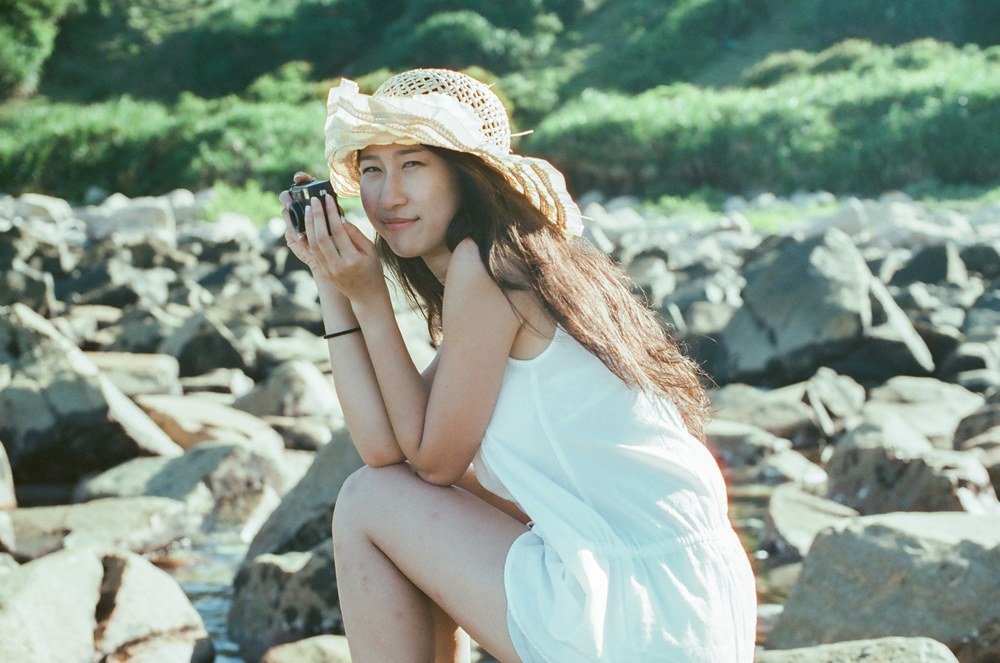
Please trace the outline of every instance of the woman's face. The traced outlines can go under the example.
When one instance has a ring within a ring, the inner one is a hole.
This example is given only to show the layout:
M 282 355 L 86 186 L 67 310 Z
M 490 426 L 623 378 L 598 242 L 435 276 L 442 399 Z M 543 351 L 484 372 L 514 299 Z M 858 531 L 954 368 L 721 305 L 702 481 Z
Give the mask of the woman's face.
M 423 257 L 430 265 L 432 260 L 450 257 L 445 241 L 446 231 L 459 206 L 459 197 L 457 179 L 451 166 L 427 148 L 420 145 L 392 144 L 365 148 L 359 152 L 360 183 L 362 203 L 368 217 L 375 229 L 396 255 L 406 258 Z

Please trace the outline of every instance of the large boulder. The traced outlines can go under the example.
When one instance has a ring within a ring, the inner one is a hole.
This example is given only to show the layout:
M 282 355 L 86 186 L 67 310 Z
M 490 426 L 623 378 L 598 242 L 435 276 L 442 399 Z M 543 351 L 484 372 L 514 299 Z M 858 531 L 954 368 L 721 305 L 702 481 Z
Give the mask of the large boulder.
M 995 572 L 1000 562 L 1000 518 L 951 513 L 894 513 L 848 520 L 817 536 L 804 562 L 803 569 L 767 642 L 773 649 L 789 649 L 827 643 L 892 636 L 929 637 L 946 644 L 962 663 L 979 663 L 1000 657 L 1000 576 Z
M 873 278 L 865 261 L 848 236 L 840 230 L 832 229 L 801 241 L 790 237 L 765 242 L 743 270 L 747 283 L 742 294 L 744 303 L 718 336 L 722 352 L 712 365 L 712 373 L 719 381 L 763 381 L 787 383 L 812 376 L 818 366 L 840 360 L 839 372 L 867 381 L 879 374 L 889 377 L 900 372 L 930 372 L 934 368 L 930 353 L 908 320 L 879 281 Z M 869 365 L 864 360 L 875 353 L 880 357 L 876 366 Z
M 248 661 L 258 661 L 270 647 L 312 636 L 343 632 L 343 624 L 339 606 L 332 540 L 328 539 L 307 552 L 290 552 L 279 555 L 267 554 L 255 557 L 241 568 L 233 582 L 234 592 L 227 620 L 227 636 L 240 647 L 240 655 Z
M 791 442 L 752 424 L 716 418 L 705 427 L 708 448 L 717 461 L 729 469 L 755 465 L 766 458 L 782 451 L 791 449 Z
M 121 194 L 112 194 L 99 205 L 89 207 L 79 210 L 79 216 L 86 224 L 88 237 L 99 240 L 115 234 L 132 239 L 154 237 L 172 244 L 176 243 L 176 220 L 173 209 L 167 199 L 150 197 L 130 199 Z
M 132 397 L 145 394 L 168 394 L 179 395 L 183 393 L 179 378 L 179 365 L 176 359 L 170 355 L 111 352 L 86 352 L 87 356 L 115 386 L 128 396 Z
M 983 397 L 958 385 L 946 383 L 929 377 L 897 376 L 871 391 L 868 402 L 862 407 L 867 416 L 874 417 L 890 413 L 898 416 L 940 448 L 951 449 L 956 428 L 963 418 L 979 409 L 986 402 Z
M 103 569 L 100 557 L 91 550 L 83 549 L 57 552 L 0 575 L 0 663 L 91 663 L 95 650 L 94 632 L 97 626 L 96 611 L 101 595 Z
M 759 651 L 755 654 L 754 663 L 957 663 L 955 656 L 945 645 L 930 638 L 918 637 L 888 637 L 868 640 L 859 640 L 785 650 L 775 650 Z
M 828 477 L 827 496 L 866 515 L 896 511 L 965 511 L 976 514 L 994 514 L 1000 516 L 1000 505 L 986 469 L 973 454 L 937 449 L 922 435 L 897 416 L 892 415 L 863 422 L 840 438 L 827 466 Z
M 281 459 L 269 454 L 262 454 L 244 445 L 222 442 L 206 442 L 194 446 L 181 457 L 172 459 L 154 458 L 135 459 L 80 482 L 74 495 L 74 501 L 81 502 L 108 497 L 158 496 L 171 498 L 184 503 L 190 512 L 202 518 L 201 527 L 204 531 L 237 530 L 248 542 L 257 532 L 244 529 L 248 523 L 255 523 L 257 528 L 265 521 L 290 486 Z
M 825 499 L 806 491 L 794 483 L 788 483 L 775 488 L 770 498 L 763 531 L 758 542 L 758 548 L 767 551 L 770 557 L 781 559 L 787 562 L 795 562 L 807 555 L 814 539 L 819 532 L 836 524 L 859 515 L 857 511 L 833 501 Z
M 240 397 L 234 402 L 233 407 L 258 416 L 303 416 L 344 418 L 337 395 L 332 383 L 312 362 L 293 360 L 282 364 L 275 368 L 262 383 L 258 384 L 252 391 Z
M 112 552 L 103 557 L 104 574 L 101 589 L 101 600 L 97 607 L 97 627 L 94 633 L 95 647 L 99 656 L 106 656 L 108 661 L 176 660 L 186 663 L 206 663 L 214 659 L 214 648 L 200 616 L 175 580 L 141 556 L 125 552 Z M 176 658 L 154 658 L 152 651 L 169 652 Z
M 762 428 L 778 437 L 790 440 L 795 447 L 814 447 L 822 435 L 812 408 L 803 402 L 800 394 L 783 390 L 769 391 L 742 384 L 731 384 L 712 392 L 711 398 L 716 418 L 750 424 Z
M 153 455 L 176 456 L 183 452 L 159 427 L 111 383 L 86 356 L 48 322 L 21 303 L 0 308 L 0 436 L 7 449 L 15 480 L 26 483 L 74 481 L 87 472 L 105 469 L 135 457 Z
M 361 467 L 363 463 L 346 429 L 341 429 L 331 441 L 317 452 L 314 462 L 306 474 L 284 498 L 281 503 L 253 539 L 246 556 L 247 563 L 260 554 L 270 553 L 278 554 L 291 551 L 302 552 L 309 550 L 332 536 L 332 513 L 340 489 L 348 476 Z
M 263 452 L 279 456 L 284 448 L 284 441 L 278 433 L 260 418 L 223 404 L 192 396 L 147 395 L 136 398 L 136 402 L 181 449 L 189 449 L 199 443 L 212 440 L 241 441 Z
M 180 375 L 184 377 L 200 375 L 217 368 L 237 368 L 249 373 L 256 360 L 258 347 L 264 340 L 262 332 L 244 337 L 237 336 L 223 321 L 219 316 L 210 310 L 195 313 L 161 342 L 156 352 L 174 356 L 180 363 Z
M 10 511 L 16 535 L 16 556 L 22 559 L 35 559 L 62 549 L 74 549 L 83 547 L 118 548 L 142 554 L 156 552 L 191 534 L 194 523 L 184 504 L 172 499 L 161 497 L 134 497 L 130 498 L 107 498 L 76 505 L 21 508 Z

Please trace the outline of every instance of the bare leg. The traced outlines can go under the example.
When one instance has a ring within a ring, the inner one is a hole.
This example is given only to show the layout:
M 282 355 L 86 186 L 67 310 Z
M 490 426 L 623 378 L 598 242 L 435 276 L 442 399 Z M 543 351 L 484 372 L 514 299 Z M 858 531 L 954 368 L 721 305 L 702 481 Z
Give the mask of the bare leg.
M 502 663 L 521 663 L 508 636 L 503 571 L 507 552 L 513 541 L 527 530 L 526 526 L 462 489 L 435 487 L 420 480 L 404 464 L 376 469 L 364 467 L 347 480 L 338 497 L 334 519 L 334 541 L 339 593 L 353 661 L 357 663 L 431 663 L 438 652 L 433 606 L 437 605 Z
M 436 649 L 434 663 L 470 663 L 471 645 L 469 637 L 458 625 L 455 621 L 436 604 L 431 605 L 434 624 Z

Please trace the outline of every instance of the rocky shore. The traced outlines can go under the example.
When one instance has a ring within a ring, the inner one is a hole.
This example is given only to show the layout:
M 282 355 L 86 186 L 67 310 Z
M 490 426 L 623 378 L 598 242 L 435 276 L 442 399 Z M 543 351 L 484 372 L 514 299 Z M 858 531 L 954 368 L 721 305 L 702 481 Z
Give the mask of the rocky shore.
M 204 196 L 180 189 L 162 197 L 131 200 L 117 194 L 87 208 L 32 193 L 0 201 L 0 662 L 210 661 L 217 655 L 205 623 L 173 576 L 188 551 L 219 535 L 241 543 L 248 550 L 233 578 L 226 633 L 245 661 L 348 661 L 337 598 L 330 521 L 339 488 L 361 462 L 350 441 L 331 381 L 315 286 L 309 273 L 282 244 L 280 224 L 258 229 L 246 218 L 227 213 L 211 224 L 195 221 Z M 726 212 L 710 219 L 644 214 L 628 201 L 584 197 L 588 240 L 625 266 L 635 288 L 711 375 L 717 416 L 708 429 L 709 446 L 723 469 L 730 491 L 730 514 L 758 574 L 758 663 L 936 662 L 987 663 L 1000 661 L 1000 266 L 1000 204 L 934 209 L 892 192 L 875 201 L 818 194 L 729 200 Z M 423 320 L 398 296 L 397 316 L 415 363 L 424 367 L 434 354 Z M 752 228 L 746 216 L 760 208 L 778 210 L 794 219 L 772 234 Z M 493 660 L 478 648 L 473 660 Z

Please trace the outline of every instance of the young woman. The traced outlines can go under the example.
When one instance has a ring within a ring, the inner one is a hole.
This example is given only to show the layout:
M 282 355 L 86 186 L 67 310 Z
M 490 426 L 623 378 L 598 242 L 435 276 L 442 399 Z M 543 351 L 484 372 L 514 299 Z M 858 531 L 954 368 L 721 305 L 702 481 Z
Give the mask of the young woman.
M 720 472 L 701 440 L 708 407 L 695 366 L 681 355 L 648 311 L 635 302 L 617 266 L 577 240 L 581 219 L 557 170 L 544 161 L 510 154 L 508 119 L 501 103 L 486 86 L 462 74 L 443 70 L 416 70 L 393 77 L 369 98 L 347 79 L 330 93 L 326 131 L 332 182 L 340 195 L 358 194 L 378 237 L 374 243 L 341 217 L 331 197 L 310 202 L 303 236 L 288 227 L 287 244 L 312 270 L 318 284 L 337 391 L 352 438 L 367 466 L 345 482 L 333 515 L 336 570 L 344 623 L 354 663 L 468 661 L 468 633 L 503 663 L 656 663 L 750 663 L 754 652 L 755 594 L 750 565 L 728 521 L 725 489 Z M 440 351 L 422 375 L 411 361 L 394 318 L 383 265 L 424 310 Z

